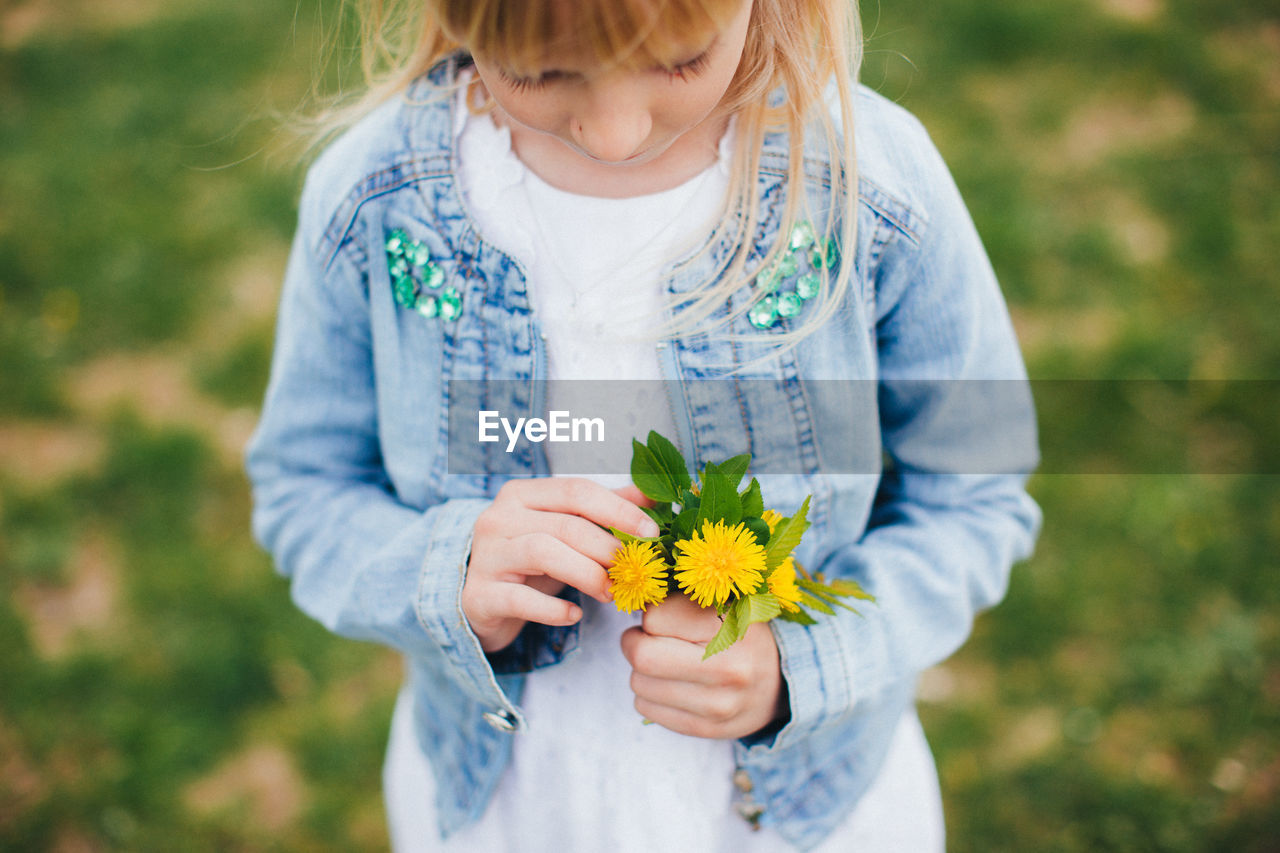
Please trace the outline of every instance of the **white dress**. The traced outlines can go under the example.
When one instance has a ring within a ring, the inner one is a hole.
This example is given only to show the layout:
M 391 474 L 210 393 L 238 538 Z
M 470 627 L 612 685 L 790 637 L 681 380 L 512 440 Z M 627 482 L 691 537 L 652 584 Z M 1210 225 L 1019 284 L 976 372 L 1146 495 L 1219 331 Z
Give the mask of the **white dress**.
M 773 853 L 794 848 L 768 827 L 756 832 L 732 810 L 733 743 L 689 737 L 641 721 L 629 687 L 630 668 L 620 651 L 619 636 L 640 618 L 585 598 L 578 648 L 559 664 L 530 674 L 521 703 L 529 728 L 515 736 L 512 760 L 481 820 L 441 842 L 434 809 L 435 780 L 413 732 L 410 694 L 403 692 L 397 704 L 384 774 L 389 822 L 394 850 L 577 853 L 683 850 L 734 853 Z M 711 230 L 727 189 L 730 133 L 722 140 L 719 162 L 684 184 L 662 193 L 625 199 L 587 198 L 553 188 L 528 171 L 511 150 L 509 133 L 485 117 L 459 112 L 460 181 L 469 212 L 484 236 L 522 264 L 545 341 L 550 379 L 660 380 L 656 343 L 642 334 L 661 317 L 660 269 L 667 260 L 683 255 Z M 860 805 L 817 850 L 927 851 L 943 849 L 941 803 L 933 761 L 914 712 L 901 720 L 884 769 Z M 654 400 L 630 426 L 638 437 L 652 429 L 673 435 L 670 410 L 664 400 Z M 572 408 L 556 385 L 551 384 L 547 408 Z M 552 474 L 562 467 L 561 446 L 546 443 Z M 611 488 L 628 482 L 626 475 L 596 477 Z M 634 387 L 661 389 L 657 382 Z

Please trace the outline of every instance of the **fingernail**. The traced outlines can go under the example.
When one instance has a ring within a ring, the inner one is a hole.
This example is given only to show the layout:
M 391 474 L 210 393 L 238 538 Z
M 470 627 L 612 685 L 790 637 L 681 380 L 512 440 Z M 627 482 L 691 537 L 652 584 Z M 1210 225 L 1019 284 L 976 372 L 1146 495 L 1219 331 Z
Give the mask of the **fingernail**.
M 658 525 L 650 519 L 641 528 L 641 534 L 642 538 L 652 538 L 657 537 L 660 531 Z

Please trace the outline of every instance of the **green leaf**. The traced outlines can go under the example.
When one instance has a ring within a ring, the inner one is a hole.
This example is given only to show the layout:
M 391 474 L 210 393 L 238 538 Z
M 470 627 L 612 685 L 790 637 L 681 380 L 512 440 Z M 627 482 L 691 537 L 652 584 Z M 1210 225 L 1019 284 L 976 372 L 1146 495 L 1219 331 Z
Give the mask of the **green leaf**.
M 771 570 L 785 560 L 799 543 L 803 534 L 809 526 L 806 516 L 810 498 L 808 495 L 795 515 L 781 520 L 776 525 L 772 536 L 766 548 L 766 569 Z
M 624 544 L 635 541 L 636 537 L 632 535 L 611 526 L 608 529 L 610 533 L 620 540 Z
M 744 613 L 740 614 L 739 619 L 746 625 L 761 622 L 766 622 L 778 616 L 781 612 L 780 602 L 775 595 L 766 592 L 752 594 L 740 600 L 740 604 L 744 609 Z
M 797 578 L 797 585 L 801 590 L 819 598 L 828 603 L 845 609 L 856 614 L 858 611 L 840 599 L 840 596 L 835 593 L 827 586 L 816 582 L 801 578 Z
M 721 627 L 713 638 L 708 643 L 704 651 L 703 660 L 728 648 L 739 638 L 738 629 L 737 610 L 736 606 L 731 608 L 723 616 Z
M 662 503 L 651 507 L 640 507 L 641 511 L 643 512 L 658 524 L 660 528 L 670 524 L 674 517 L 670 503 Z
M 816 598 L 803 590 L 801 589 L 800 604 L 805 607 L 816 610 L 822 613 L 833 616 L 835 615 L 835 610 L 830 606 L 821 600 Z
M 614 527 L 609 527 L 607 530 L 625 544 L 633 541 L 642 542 L 655 543 L 659 541 L 661 537 L 637 537 Z
M 671 529 L 674 536 L 678 539 L 689 539 L 694 531 L 699 511 L 697 507 L 690 507 L 681 511 L 673 520 Z
M 700 497 L 689 490 L 685 489 L 681 491 L 679 502 L 683 510 L 691 507 L 696 509 L 700 504 Z
M 750 464 L 751 455 L 747 453 L 732 457 L 724 461 L 717 466 L 729 481 L 732 488 L 736 491 Z
M 768 524 L 761 518 L 757 517 L 743 518 L 742 523 L 754 534 L 758 543 L 762 548 L 767 545 L 770 535 Z
M 757 479 L 753 477 L 748 486 L 740 495 L 744 517 L 749 516 L 762 516 L 764 511 L 763 499 L 761 489 Z
M 678 493 L 675 482 L 652 451 L 633 438 L 633 454 L 630 471 L 632 480 L 645 496 L 657 502 L 670 502 L 677 499 Z
M 736 487 L 715 464 L 708 463 L 705 467 L 702 479 L 702 492 L 696 527 L 701 530 L 703 520 L 722 521 L 727 525 L 735 525 L 741 520 L 742 514 L 741 500 L 737 494 Z
M 778 617 L 786 621 L 797 623 L 803 625 L 813 625 L 817 624 L 817 620 L 802 610 L 798 611 L 793 611 L 783 610 Z
M 863 589 L 857 582 L 846 579 L 834 579 L 826 585 L 836 594 L 841 596 L 852 597 L 863 600 L 875 602 L 875 597 Z
M 704 660 L 712 655 L 723 651 L 742 639 L 751 624 L 770 621 L 782 612 L 779 600 L 771 593 L 757 593 L 736 599 L 724 614 L 721 628 L 708 644 L 703 656 Z
M 648 435 L 648 447 L 662 468 L 669 475 L 677 493 L 691 486 L 691 479 L 688 468 L 684 459 L 677 447 L 669 440 L 655 431 L 651 430 Z

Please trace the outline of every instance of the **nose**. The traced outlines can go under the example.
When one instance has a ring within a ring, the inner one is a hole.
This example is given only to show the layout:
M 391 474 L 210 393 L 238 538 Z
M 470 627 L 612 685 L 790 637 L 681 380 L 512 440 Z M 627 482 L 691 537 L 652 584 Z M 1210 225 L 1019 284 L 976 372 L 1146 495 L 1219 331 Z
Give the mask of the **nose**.
M 637 86 L 620 74 L 620 78 L 605 78 L 595 81 L 571 119 L 571 137 L 589 155 L 605 162 L 621 162 L 640 152 L 652 129 L 652 120 L 647 104 Z

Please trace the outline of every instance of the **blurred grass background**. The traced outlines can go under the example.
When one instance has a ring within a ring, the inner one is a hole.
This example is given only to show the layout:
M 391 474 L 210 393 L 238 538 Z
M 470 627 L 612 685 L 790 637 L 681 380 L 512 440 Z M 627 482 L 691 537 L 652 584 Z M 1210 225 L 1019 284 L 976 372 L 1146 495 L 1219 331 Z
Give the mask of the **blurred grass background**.
M 9 0 L 0 17 L 0 850 L 367 850 L 386 845 L 378 773 L 400 663 L 391 653 L 334 638 L 299 614 L 248 534 L 248 497 L 238 459 L 265 384 L 274 312 L 302 170 L 275 148 L 276 120 L 302 103 L 337 4 L 279 0 Z M 1267 0 L 1033 0 L 996 4 L 967 0 L 865 2 L 865 82 L 920 114 L 955 171 L 1005 287 L 1033 376 L 1060 379 L 1278 379 L 1280 362 L 1280 11 Z M 1016 569 L 1007 601 L 979 621 L 972 642 L 921 682 L 922 713 L 940 764 L 952 850 L 1280 850 L 1280 489 L 1274 475 L 1047 473 L 1032 481 L 1047 522 L 1036 558 Z M 1087 446 L 1090 423 L 1141 434 L 1141 414 L 1102 395 L 1055 434 Z

